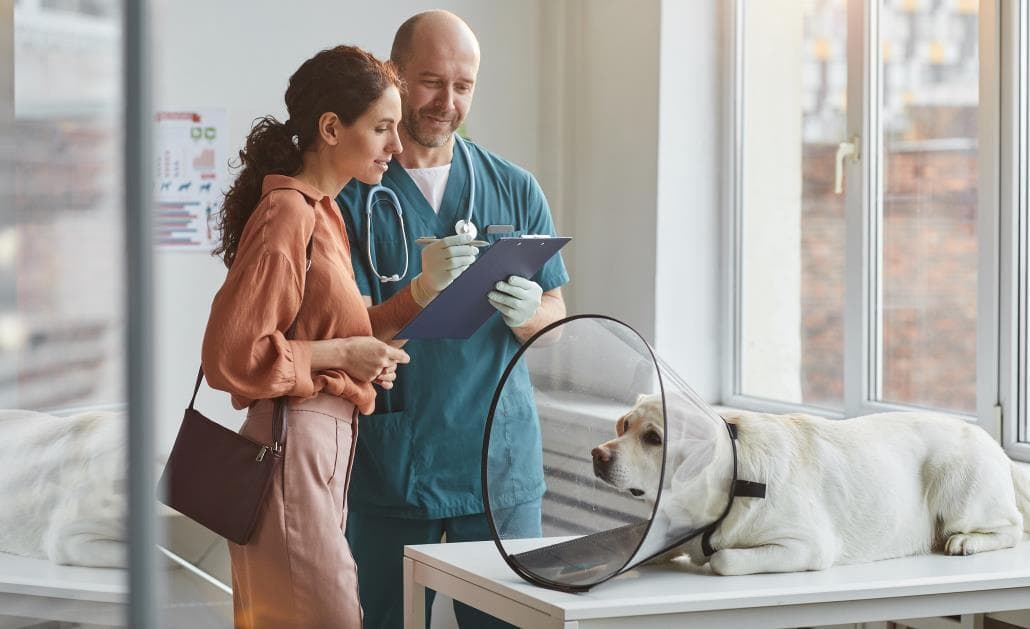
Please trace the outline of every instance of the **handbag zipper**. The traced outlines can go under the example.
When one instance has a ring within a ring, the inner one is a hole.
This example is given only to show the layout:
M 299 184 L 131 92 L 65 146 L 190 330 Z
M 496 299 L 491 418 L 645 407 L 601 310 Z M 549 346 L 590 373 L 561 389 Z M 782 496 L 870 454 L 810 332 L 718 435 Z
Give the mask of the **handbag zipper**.
M 259 462 L 263 461 L 264 458 L 266 453 L 269 449 L 268 446 L 262 446 L 255 460 Z

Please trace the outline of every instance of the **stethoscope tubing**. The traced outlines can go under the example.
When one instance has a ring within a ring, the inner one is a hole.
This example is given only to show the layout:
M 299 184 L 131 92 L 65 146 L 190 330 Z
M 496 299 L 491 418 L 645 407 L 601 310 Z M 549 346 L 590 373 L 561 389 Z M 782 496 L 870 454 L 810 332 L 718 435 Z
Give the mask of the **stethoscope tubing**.
M 409 265 L 409 252 L 402 209 L 401 204 L 395 192 L 383 184 L 377 184 L 370 189 L 366 198 L 366 254 L 370 270 L 383 283 L 398 282 L 407 276 Z M 402 240 L 404 255 L 403 269 L 400 274 L 384 275 L 378 269 L 372 254 L 372 220 L 373 210 L 381 203 L 392 205 L 397 215 Z M 470 181 L 468 206 L 466 218 L 458 220 L 455 225 L 456 234 L 469 233 L 475 238 L 478 231 L 472 219 L 474 208 L 476 188 L 476 180 L 474 167 L 469 150 L 465 142 L 456 132 L 453 136 L 460 147 L 466 162 Z M 380 193 L 384 194 L 387 198 L 376 200 L 376 195 Z

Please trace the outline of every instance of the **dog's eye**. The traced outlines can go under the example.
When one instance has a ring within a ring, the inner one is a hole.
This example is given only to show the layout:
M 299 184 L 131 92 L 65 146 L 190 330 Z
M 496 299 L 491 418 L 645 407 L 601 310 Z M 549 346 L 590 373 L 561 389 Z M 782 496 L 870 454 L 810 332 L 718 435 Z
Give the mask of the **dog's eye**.
M 646 444 L 659 446 L 662 445 L 662 436 L 658 432 L 653 430 L 649 430 L 642 435 L 642 439 Z

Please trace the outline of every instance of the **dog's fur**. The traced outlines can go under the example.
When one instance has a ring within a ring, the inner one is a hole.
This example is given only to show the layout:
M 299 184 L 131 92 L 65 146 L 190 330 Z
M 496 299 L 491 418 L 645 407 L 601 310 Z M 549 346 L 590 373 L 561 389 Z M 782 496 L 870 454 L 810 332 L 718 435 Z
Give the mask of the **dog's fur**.
M 4 499 L 4 507 L 0 512 L 0 552 L 47 559 L 59 564 L 101 567 L 121 567 L 126 563 L 125 520 L 127 514 L 126 480 L 127 454 L 125 443 L 126 420 L 123 413 L 87 412 L 65 417 L 21 410 L 0 410 L 0 494 Z
M 767 484 L 767 498 L 736 498 L 728 515 L 713 532 L 710 542 L 716 551 L 709 559 L 702 554 L 699 536 L 681 547 L 699 566 L 708 561 L 714 572 L 725 575 L 826 569 L 834 564 L 856 563 L 937 551 L 958 556 L 1015 546 L 1030 529 L 1030 474 L 1014 465 L 999 446 L 985 431 L 960 419 L 937 413 L 895 413 L 870 415 L 846 420 L 829 420 L 808 415 L 734 414 L 724 418 L 737 428 L 737 478 Z M 616 423 L 617 437 L 593 449 L 595 475 L 614 486 L 654 502 L 662 463 L 662 442 L 667 439 L 666 474 L 670 479 L 662 491 L 659 509 L 677 528 L 696 528 L 714 522 L 725 508 L 732 471 L 732 445 L 724 425 L 703 418 L 688 400 L 669 399 L 669 425 L 677 434 L 664 435 L 661 402 L 654 396 L 642 396 L 635 407 Z

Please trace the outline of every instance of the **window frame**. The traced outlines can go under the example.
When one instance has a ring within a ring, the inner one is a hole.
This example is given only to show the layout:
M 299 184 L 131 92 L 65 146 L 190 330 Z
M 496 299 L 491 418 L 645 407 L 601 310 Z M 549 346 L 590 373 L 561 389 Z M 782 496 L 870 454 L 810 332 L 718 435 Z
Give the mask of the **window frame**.
M 124 208 L 127 270 L 125 276 L 126 298 L 126 391 L 128 415 L 127 442 L 128 462 L 128 553 L 127 562 L 130 598 L 126 615 L 127 627 L 160 627 L 158 612 L 164 586 L 161 567 L 156 549 L 163 532 L 159 527 L 157 516 L 157 477 L 155 469 L 156 437 L 155 417 L 154 302 L 153 180 L 150 166 L 152 153 L 152 9 L 150 0 L 127 0 L 122 3 L 123 69 L 122 78 L 125 128 L 123 169 L 125 185 Z
M 998 16 L 1000 96 L 997 110 L 999 125 L 999 242 L 1000 248 L 999 311 L 999 409 L 1002 421 L 1001 444 L 1013 459 L 1030 461 L 1030 432 L 1028 424 L 1028 369 L 1027 342 L 1030 323 L 1027 292 L 1030 255 L 1028 224 L 1030 220 L 1030 175 L 1026 172 L 1030 164 L 1030 82 L 1025 73 L 1030 71 L 1030 0 L 1002 2 Z
M 725 223 L 725 302 L 727 327 L 724 338 L 722 403 L 731 407 L 774 412 L 808 412 L 838 418 L 883 411 L 927 410 L 916 405 L 878 401 L 881 314 L 877 310 L 882 273 L 880 193 L 883 181 L 883 159 L 868 169 L 868 155 L 882 156 L 879 106 L 869 107 L 866 103 L 879 103 L 882 90 L 879 37 L 879 0 L 848 0 L 848 115 L 846 137 L 860 136 L 860 162 L 845 165 L 853 192 L 847 196 L 844 321 L 844 397 L 842 410 L 765 399 L 741 393 L 742 258 L 740 246 L 745 203 L 743 196 L 743 115 L 747 105 L 744 78 L 744 0 L 735 0 L 726 12 L 727 126 L 725 132 L 731 143 L 726 160 L 725 194 L 728 212 Z M 1017 304 L 1006 304 L 1004 287 L 1015 288 L 1011 248 L 1020 244 L 1003 241 L 1000 234 L 1016 234 L 1012 221 L 1020 216 L 1013 210 L 1021 204 L 1026 217 L 1026 174 L 1019 193 L 1013 182 L 1018 183 L 1020 161 L 1027 169 L 1026 126 L 1027 81 L 1019 82 L 1019 50 L 1024 64 L 1030 64 L 1027 54 L 1029 0 L 1020 0 L 1018 9 L 1003 0 L 979 0 L 980 75 L 978 183 L 977 376 L 975 415 L 965 415 L 1002 443 L 1014 458 L 1030 461 L 1030 444 L 1017 442 L 1017 422 L 1021 420 L 1024 439 L 1028 434 L 1026 403 L 1016 412 L 1012 401 L 1027 398 L 1026 387 L 1017 387 L 1019 368 L 1027 369 L 1026 356 L 1012 356 L 1018 316 Z M 1022 110 L 1022 148 L 1011 140 L 1017 136 L 1011 131 Z M 1023 295 L 1023 330 L 1027 330 L 1026 299 Z M 856 93 L 862 95 L 862 106 L 850 106 Z M 1012 11 L 1021 11 L 1021 19 L 1013 19 Z M 1001 408 L 1006 409 L 1003 429 Z M 1020 87 L 1013 95 L 1012 84 Z

